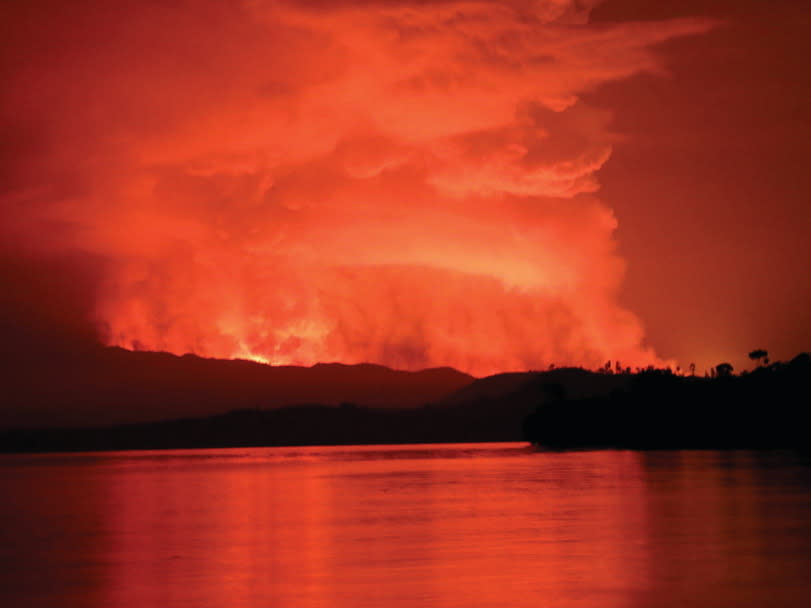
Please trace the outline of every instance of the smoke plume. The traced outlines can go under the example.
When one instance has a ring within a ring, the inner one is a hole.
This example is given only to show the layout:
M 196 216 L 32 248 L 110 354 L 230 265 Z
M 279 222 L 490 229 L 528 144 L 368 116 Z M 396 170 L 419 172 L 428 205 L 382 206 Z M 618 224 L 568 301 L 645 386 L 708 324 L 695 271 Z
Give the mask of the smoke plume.
M 579 96 L 607 82 L 663 69 L 651 47 L 670 38 L 704 32 L 710 24 L 699 20 L 589 25 L 588 14 L 595 0 L 477 1 L 361 0 L 187 1 L 183 2 L 13 3 L 4 8 L 0 152 L 2 236 L 13 250 L 64 259 L 82 254 L 100 260 L 91 313 L 103 342 L 124 347 L 295 364 L 370 361 L 408 369 L 448 365 L 476 374 L 570 364 L 595 367 L 610 359 L 634 366 L 658 362 L 636 317 L 616 302 L 624 268 L 612 240 L 617 220 L 597 195 L 599 170 L 611 155 L 610 114 L 579 101 Z

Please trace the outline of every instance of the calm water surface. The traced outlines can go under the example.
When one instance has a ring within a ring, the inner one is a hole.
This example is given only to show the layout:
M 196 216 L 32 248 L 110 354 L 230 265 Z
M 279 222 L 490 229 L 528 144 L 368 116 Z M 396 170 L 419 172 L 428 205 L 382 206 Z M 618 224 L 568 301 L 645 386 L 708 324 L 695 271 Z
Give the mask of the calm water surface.
M 459 607 L 804 606 L 811 605 L 811 465 L 790 453 L 712 452 L 619 452 L 539 453 L 519 444 L 247 449 L 0 456 L 0 606 L 142 607 Z

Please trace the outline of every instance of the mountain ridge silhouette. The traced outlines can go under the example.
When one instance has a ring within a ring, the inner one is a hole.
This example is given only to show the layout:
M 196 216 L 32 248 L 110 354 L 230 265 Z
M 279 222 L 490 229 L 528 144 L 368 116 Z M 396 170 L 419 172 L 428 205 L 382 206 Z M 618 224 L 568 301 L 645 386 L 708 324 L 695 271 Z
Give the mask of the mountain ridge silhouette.
M 395 370 L 378 364 L 318 363 L 312 366 L 272 366 L 248 360 L 208 359 L 189 354 L 180 356 L 165 352 L 131 351 L 116 347 L 100 347 L 54 357 L 30 358 L 6 362 L 0 373 L 4 404 L 0 408 L 0 428 L 22 427 L 93 426 L 147 422 L 177 418 L 215 415 L 242 408 L 277 408 L 310 403 L 333 405 L 347 403 L 376 408 L 417 407 L 438 401 L 474 380 L 471 376 L 450 368 L 430 368 L 418 371 Z

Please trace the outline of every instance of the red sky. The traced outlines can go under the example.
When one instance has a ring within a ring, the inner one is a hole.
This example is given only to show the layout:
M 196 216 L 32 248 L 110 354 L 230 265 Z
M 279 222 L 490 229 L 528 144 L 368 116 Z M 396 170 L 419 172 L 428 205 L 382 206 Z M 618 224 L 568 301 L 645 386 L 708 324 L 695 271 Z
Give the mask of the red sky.
M 25 340 L 40 349 L 90 338 L 126 347 L 300 364 L 371 361 L 411 369 L 448 364 L 475 374 L 558 365 L 598 366 L 610 359 L 633 365 L 697 362 L 700 368 L 726 359 L 741 367 L 749 350 L 760 346 L 783 358 L 811 346 L 809 251 L 809 79 L 806 68 L 810 10 L 782 2 L 714 2 L 711 13 L 698 2 L 587 1 L 245 0 L 241 2 L 9 2 L 1 8 L 0 203 L 5 348 Z
M 739 367 L 752 367 L 744 354 L 755 347 L 769 348 L 774 358 L 786 359 L 811 346 L 811 281 L 807 267 L 811 258 L 811 174 L 805 166 L 811 157 L 811 77 L 806 62 L 811 53 L 811 5 L 784 0 L 771 2 L 721 0 L 717 2 L 610 0 L 592 14 L 592 22 L 705 15 L 722 20 L 722 25 L 703 36 L 669 42 L 658 49 L 669 74 L 664 78 L 641 76 L 608 85 L 588 98 L 591 103 L 613 109 L 612 129 L 625 138 L 599 175 L 603 187 L 599 195 L 616 211 L 619 225 L 616 235 L 621 255 L 629 262 L 621 300 L 644 320 L 648 340 L 661 355 L 704 365 L 726 359 Z

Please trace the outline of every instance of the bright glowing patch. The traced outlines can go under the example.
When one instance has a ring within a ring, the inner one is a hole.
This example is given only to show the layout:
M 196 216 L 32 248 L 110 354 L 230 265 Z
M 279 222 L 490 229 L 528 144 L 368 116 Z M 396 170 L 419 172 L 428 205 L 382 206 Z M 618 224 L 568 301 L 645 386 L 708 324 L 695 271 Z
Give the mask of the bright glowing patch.
M 56 249 L 84 248 L 105 258 L 107 273 L 98 297 L 97 318 L 108 343 L 128 347 L 296 364 L 369 361 L 407 368 L 451 365 L 476 374 L 568 364 L 595 367 L 612 358 L 634 366 L 656 362 L 636 319 L 615 302 L 623 266 L 613 250 L 614 214 L 590 194 L 598 189 L 596 173 L 609 158 L 612 142 L 605 127 L 608 117 L 578 101 L 578 94 L 602 83 L 658 67 L 647 47 L 660 41 L 705 30 L 708 24 L 690 20 L 590 27 L 584 3 L 564 0 L 465 2 L 199 2 L 190 10 L 156 4 L 140 5 L 129 15 L 116 11 L 74 15 L 78 25 L 62 32 L 67 58 L 36 65 L 36 86 L 20 75 L 6 108 L 24 107 L 52 125 L 37 168 L 48 187 L 28 192 L 13 229 L 32 234 L 48 233 L 41 246 Z M 39 89 L 59 93 L 60 113 L 36 105 Z

